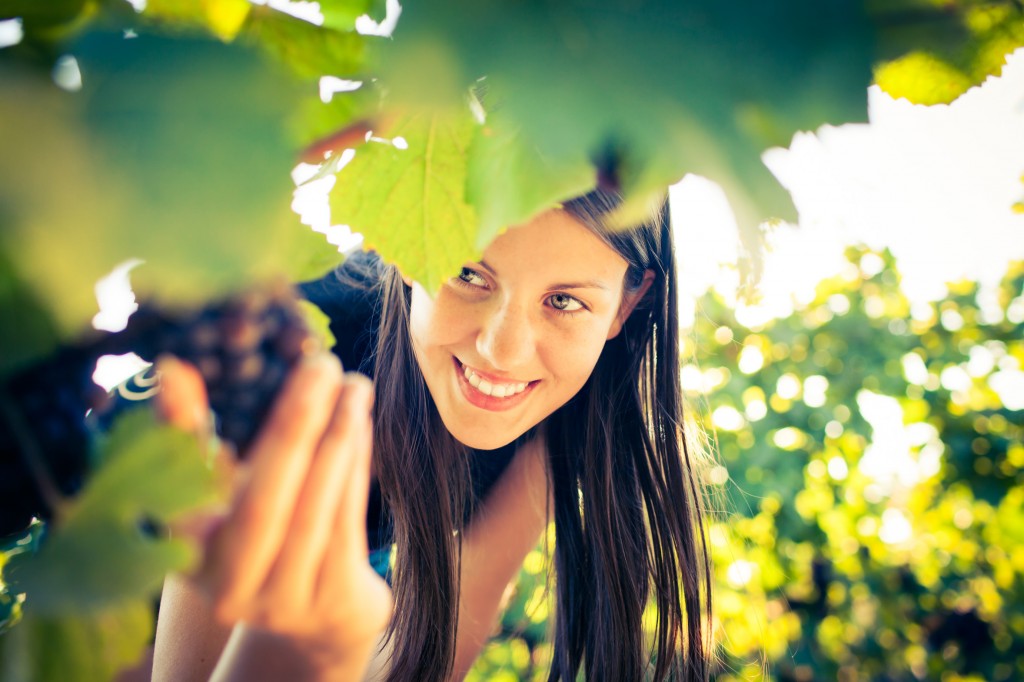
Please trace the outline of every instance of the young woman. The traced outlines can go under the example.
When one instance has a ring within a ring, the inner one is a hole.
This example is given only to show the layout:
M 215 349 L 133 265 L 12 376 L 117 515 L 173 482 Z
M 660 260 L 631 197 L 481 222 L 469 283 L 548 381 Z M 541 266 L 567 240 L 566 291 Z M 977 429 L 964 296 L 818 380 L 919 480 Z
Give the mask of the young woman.
M 374 378 L 344 373 L 334 356 L 314 354 L 290 375 L 237 477 L 232 506 L 206 535 L 205 559 L 197 575 L 167 579 L 154 653 L 154 679 L 339 679 L 440 680 L 464 676 L 496 625 L 503 592 L 550 521 L 555 522 L 552 680 L 574 681 L 581 670 L 588 680 L 699 679 L 707 678 L 710 599 L 699 486 L 693 457 L 683 438 L 672 239 L 667 205 L 642 226 L 623 232 L 608 230 L 603 220 L 618 202 L 613 195 L 597 190 L 499 235 L 477 263 L 468 263 L 433 296 L 375 257 L 358 256 L 303 292 L 331 316 L 341 362 Z M 159 406 L 170 421 L 198 429 L 207 408 L 197 373 L 177 361 L 165 360 Z M 649 603 L 656 608 L 653 626 L 642 617 Z

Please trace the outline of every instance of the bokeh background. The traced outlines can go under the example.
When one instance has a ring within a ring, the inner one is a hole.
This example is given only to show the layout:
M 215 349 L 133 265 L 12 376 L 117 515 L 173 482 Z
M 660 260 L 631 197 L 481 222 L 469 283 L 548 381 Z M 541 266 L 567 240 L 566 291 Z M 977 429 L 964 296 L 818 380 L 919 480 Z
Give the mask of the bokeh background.
M 695 438 L 709 454 L 706 471 L 713 517 L 709 537 L 717 587 L 714 617 L 719 680 L 1024 680 L 1024 244 L 1024 166 L 1024 54 L 1012 55 L 1003 76 L 970 91 L 950 106 L 916 107 L 871 89 L 871 124 L 825 128 L 767 156 L 801 208 L 801 224 L 776 226 L 758 299 L 743 301 L 737 295 L 735 223 L 715 186 L 692 176 L 672 190 L 684 291 L 682 315 L 691 328 L 684 344 L 684 379 Z M 545 680 L 550 653 L 545 637 L 551 606 L 542 547 L 528 558 L 498 633 L 469 678 L 473 680 Z

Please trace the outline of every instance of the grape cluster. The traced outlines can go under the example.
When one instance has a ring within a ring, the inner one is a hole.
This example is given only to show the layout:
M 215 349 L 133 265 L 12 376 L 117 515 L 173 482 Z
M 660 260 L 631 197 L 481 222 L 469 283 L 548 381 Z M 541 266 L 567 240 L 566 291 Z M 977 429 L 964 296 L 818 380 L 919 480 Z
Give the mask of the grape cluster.
M 105 428 L 124 404 L 105 393 L 90 379 L 97 359 L 102 355 L 134 352 L 149 362 L 167 352 L 195 365 L 204 379 L 219 435 L 244 455 L 290 367 L 308 350 L 313 341 L 290 287 L 282 286 L 250 290 L 196 311 L 172 311 L 153 304 L 142 304 L 124 330 L 62 351 L 10 378 L 0 389 L 0 532 L 0 537 L 24 530 L 33 516 L 50 518 L 54 500 L 75 495 L 81 487 L 90 470 L 90 425 Z M 84 418 L 88 410 L 94 411 L 89 421 Z

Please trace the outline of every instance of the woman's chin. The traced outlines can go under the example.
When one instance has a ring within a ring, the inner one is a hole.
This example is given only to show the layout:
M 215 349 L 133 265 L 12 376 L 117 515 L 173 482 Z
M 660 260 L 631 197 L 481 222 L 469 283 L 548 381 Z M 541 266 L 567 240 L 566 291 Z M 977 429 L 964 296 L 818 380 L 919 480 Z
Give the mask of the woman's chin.
M 449 429 L 449 431 L 456 440 L 470 448 L 486 451 L 499 449 L 514 441 L 523 433 L 498 433 L 481 429 Z

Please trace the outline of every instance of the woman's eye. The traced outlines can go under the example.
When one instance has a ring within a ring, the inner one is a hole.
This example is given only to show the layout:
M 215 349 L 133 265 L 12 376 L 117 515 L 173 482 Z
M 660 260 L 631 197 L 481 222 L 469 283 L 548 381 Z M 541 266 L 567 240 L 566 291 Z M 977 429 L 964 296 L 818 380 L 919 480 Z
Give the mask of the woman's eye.
M 584 309 L 582 303 L 577 299 L 571 296 L 564 294 L 554 294 L 548 299 L 551 306 L 559 312 L 574 312 Z
M 478 273 L 471 269 L 463 267 L 460 272 L 457 279 L 468 285 L 481 287 L 486 286 L 486 280 Z

